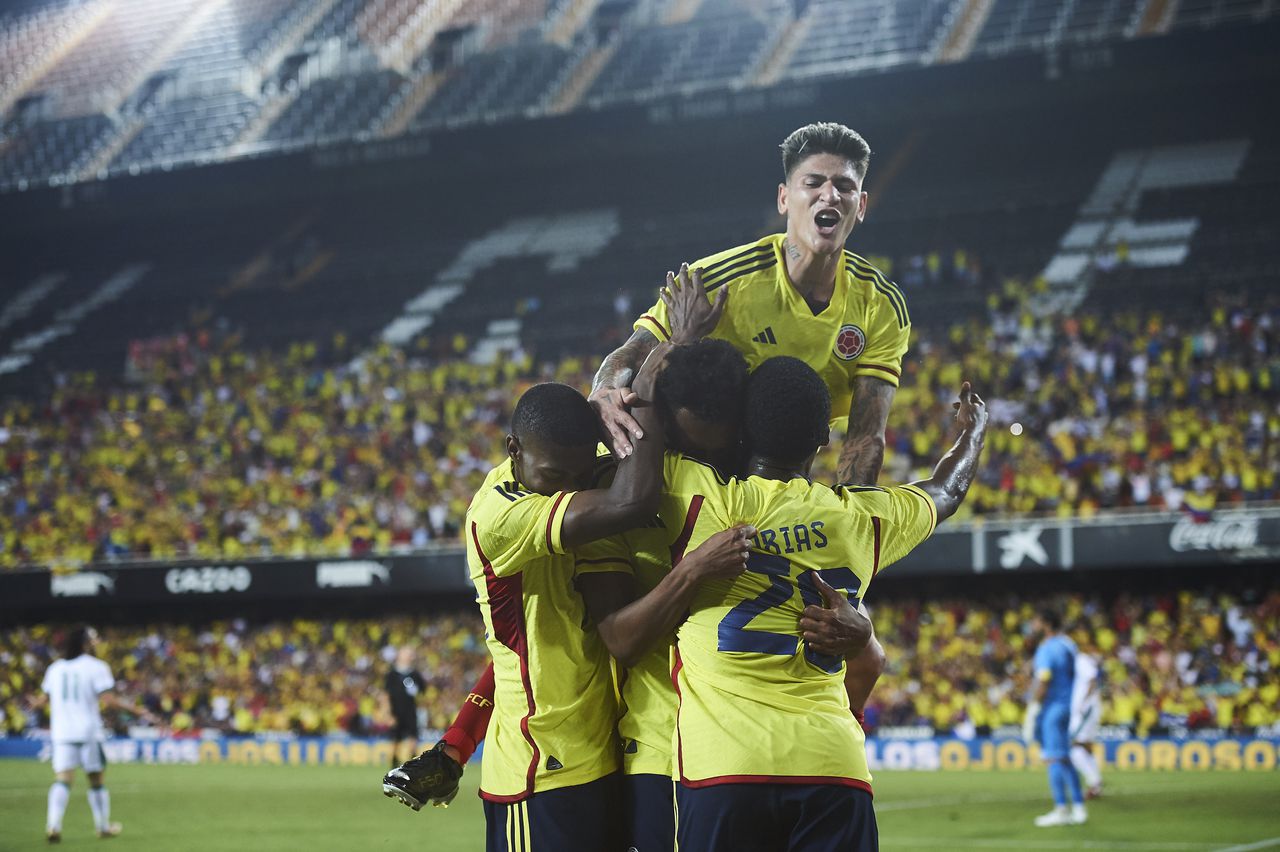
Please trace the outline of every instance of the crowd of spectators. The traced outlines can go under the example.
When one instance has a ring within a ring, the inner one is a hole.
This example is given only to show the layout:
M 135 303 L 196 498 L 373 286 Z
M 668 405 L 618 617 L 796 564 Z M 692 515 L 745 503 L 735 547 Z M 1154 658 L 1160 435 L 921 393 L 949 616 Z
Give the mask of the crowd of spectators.
M 866 714 L 868 727 L 921 726 L 964 734 L 985 734 L 1021 724 L 1034 641 L 1026 629 L 1037 606 L 1052 605 L 1064 614 L 1068 632 L 1082 649 L 1098 655 L 1102 665 L 1103 724 L 1125 727 L 1141 735 L 1186 729 L 1215 728 L 1242 733 L 1280 725 L 1280 590 L 1263 596 L 1182 592 L 1171 594 L 1102 596 L 1060 595 L 1007 601 L 964 599 L 870 601 L 877 634 L 888 651 L 888 668 L 874 692 Z M 241 622 L 106 629 L 98 652 L 114 669 L 122 694 L 143 703 L 177 736 L 213 728 L 232 735 L 271 732 L 380 734 L 391 724 L 382 701 L 382 681 L 400 645 L 418 650 L 418 666 L 428 684 L 420 703 L 426 728 L 444 729 L 488 660 L 478 616 L 450 614 L 377 620 L 281 621 L 251 625 Z M 42 626 L 0 632 L 0 668 L 11 674 L 0 685 L 0 728 L 14 735 L 43 721 L 27 708 L 47 666 L 57 655 L 57 628 Z
M 497 458 L 513 402 L 530 383 L 554 379 L 587 389 L 599 357 L 540 362 L 521 351 L 487 365 L 435 350 L 382 346 L 358 355 L 345 339 L 295 345 L 284 353 L 251 352 L 236 335 L 200 332 L 133 347 L 125 381 L 116 385 L 93 373 L 64 374 L 47 397 L 0 403 L 0 568 L 26 564 L 68 566 L 118 558 L 224 558 L 389 552 L 453 541 L 472 493 Z M 923 477 L 944 446 L 956 388 L 970 379 L 990 403 L 993 420 L 984 462 L 961 516 L 1035 513 L 1086 516 L 1119 506 L 1210 511 L 1217 505 L 1276 499 L 1280 462 L 1280 331 L 1276 298 L 1264 304 L 1217 299 L 1195 318 L 1165 316 L 1158 310 L 1036 317 L 1026 289 L 993 293 L 988 316 L 957 323 L 945 331 L 917 330 L 891 416 L 883 480 L 900 481 Z M 816 477 L 833 477 L 837 451 L 820 455 Z
M 117 680 L 117 692 L 151 711 L 174 736 L 193 735 L 210 728 L 233 736 L 273 732 L 307 735 L 342 733 L 376 736 L 393 725 L 382 684 L 401 645 L 417 651 L 416 666 L 428 684 L 418 700 L 424 728 L 447 728 L 462 699 L 488 663 L 479 614 L 453 614 L 427 617 L 326 621 L 296 620 L 251 624 L 236 620 L 199 626 L 165 625 L 105 629 L 95 654 L 108 662 Z M 0 730 L 15 734 L 42 723 L 43 718 L 30 710 L 30 700 L 38 693 L 45 668 L 58 654 L 59 630 L 47 625 L 0 632 L 0 669 L 10 674 L 0 684 Z M 110 721 L 121 729 L 131 720 L 117 716 Z
M 1031 679 L 1030 661 L 1035 644 L 1026 630 L 1037 608 L 1048 604 L 1064 614 L 1064 628 L 1080 648 L 1101 660 L 1102 724 L 1126 727 L 1140 735 L 1211 727 L 1239 733 L 1280 726 L 1280 590 L 1262 597 L 1184 592 L 1171 594 L 1103 596 L 1058 595 L 1043 599 L 977 602 L 971 600 L 905 601 L 871 606 L 876 632 L 887 651 L 888 669 L 873 693 L 866 715 L 869 726 L 926 726 L 942 731 L 983 734 L 1021 724 Z

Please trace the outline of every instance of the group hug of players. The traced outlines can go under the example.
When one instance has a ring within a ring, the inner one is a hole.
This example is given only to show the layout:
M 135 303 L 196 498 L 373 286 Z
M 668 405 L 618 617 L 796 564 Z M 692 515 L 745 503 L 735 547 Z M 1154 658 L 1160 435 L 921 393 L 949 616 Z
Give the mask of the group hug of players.
M 669 274 L 655 306 L 636 321 L 634 335 L 603 362 L 590 400 L 566 385 L 537 384 L 517 401 L 503 463 L 491 471 L 469 507 L 463 532 L 493 661 L 440 744 L 386 774 L 382 790 L 415 809 L 452 800 L 466 761 L 484 739 L 481 783 L 488 852 L 729 852 L 879 848 L 860 712 L 884 662 L 861 600 L 877 573 L 912 550 L 959 507 L 975 474 L 987 423 L 985 403 L 966 383 L 958 392 L 955 440 L 926 481 L 877 488 L 886 424 L 911 328 L 899 288 L 843 245 L 866 211 L 869 148 L 857 132 L 826 122 L 797 129 L 782 144 L 784 175 L 777 201 L 787 232 L 707 257 Z M 808 471 L 833 422 L 848 412 L 838 483 L 812 483 Z

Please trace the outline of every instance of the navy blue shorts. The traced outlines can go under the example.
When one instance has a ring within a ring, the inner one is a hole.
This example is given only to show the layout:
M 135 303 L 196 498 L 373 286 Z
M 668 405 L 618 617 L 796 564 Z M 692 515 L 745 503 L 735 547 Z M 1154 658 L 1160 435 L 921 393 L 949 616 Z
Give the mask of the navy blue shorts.
M 675 840 L 674 798 L 673 781 L 669 776 L 652 774 L 624 775 L 623 781 L 624 789 L 625 834 L 622 848 L 628 852 L 674 852 Z
M 878 835 L 871 794 L 863 789 L 836 785 L 800 785 L 759 783 L 744 783 L 691 788 L 680 784 L 676 789 L 677 817 L 677 849 L 699 852 L 878 852 Z
M 621 800 L 620 790 L 621 776 L 616 773 L 586 784 L 535 793 L 521 802 L 507 803 L 484 802 L 487 852 L 609 852 L 620 848 Z

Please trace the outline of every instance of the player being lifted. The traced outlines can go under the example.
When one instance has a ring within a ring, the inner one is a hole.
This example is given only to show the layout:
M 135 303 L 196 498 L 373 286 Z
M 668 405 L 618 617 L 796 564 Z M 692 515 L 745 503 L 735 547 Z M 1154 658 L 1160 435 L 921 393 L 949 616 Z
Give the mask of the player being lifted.
M 845 250 L 845 242 L 867 213 L 868 193 L 863 190 L 871 152 L 861 135 L 841 124 L 826 122 L 807 125 L 791 133 L 781 144 L 784 180 L 777 188 L 776 207 L 786 218 L 786 231 L 688 263 L 693 281 L 708 295 L 701 308 L 705 334 L 729 341 L 744 354 L 752 367 L 775 355 L 799 357 L 819 373 L 830 391 L 835 419 L 849 418 L 838 469 L 839 482 L 875 485 L 883 462 L 887 418 L 898 385 L 911 328 L 905 300 L 897 287 L 862 257 Z M 635 437 L 644 431 L 628 411 L 632 396 L 629 383 L 651 347 L 673 335 L 669 304 L 661 298 L 636 321 L 632 338 L 603 360 L 590 399 L 608 433 L 614 452 L 621 458 L 631 452 Z M 865 650 L 850 666 L 850 690 L 855 710 L 861 711 L 884 666 L 884 651 L 874 636 Z M 677 275 L 668 273 L 668 287 L 677 282 Z
M 96 630 L 82 626 L 71 629 L 65 637 L 63 657 L 49 665 L 42 683 L 42 694 L 34 703 L 34 707 L 49 706 L 52 767 L 56 777 L 48 793 L 46 836 L 50 843 L 60 842 L 63 820 L 76 767 L 84 769 L 89 781 L 88 799 L 99 838 L 115 837 L 121 833 L 121 824 L 110 821 L 110 796 L 104 784 L 105 762 L 103 743 L 105 738 L 99 704 L 119 709 L 150 719 L 152 714 L 123 700 L 114 694 L 115 682 L 107 663 L 91 654 L 98 641 Z
M 836 591 L 859 600 L 879 571 L 907 554 L 960 506 L 974 477 L 988 420 L 984 402 L 965 383 L 956 404 L 959 436 L 927 480 L 894 488 L 829 486 L 812 483 L 807 476 L 815 454 L 827 440 L 830 399 L 824 382 L 810 367 L 795 358 L 779 357 L 764 362 L 750 375 L 743 438 L 749 454 L 745 479 L 722 481 L 704 465 L 669 456 L 664 486 L 699 511 L 687 544 L 695 545 L 728 519 L 757 527 L 747 571 L 737 579 L 703 585 L 678 632 L 673 676 L 679 697 L 675 744 L 677 848 L 713 852 L 763 852 L 879 848 L 862 731 L 850 711 L 843 660 L 806 641 L 802 624 L 808 606 L 830 602 Z
M 517 404 L 507 442 L 508 460 L 490 473 L 468 510 L 465 528 L 469 566 L 476 585 L 493 663 L 494 700 L 481 772 L 488 850 L 500 852 L 538 848 L 598 852 L 615 847 L 619 830 L 614 688 L 608 655 L 587 618 L 574 580 L 626 559 L 620 538 L 601 540 L 652 519 L 657 505 L 663 450 L 661 430 L 653 412 L 638 411 L 648 433 L 628 460 L 619 465 L 609 488 L 591 488 L 602 467 L 596 457 L 597 421 L 586 400 L 571 387 L 551 384 L 532 387 Z M 418 809 L 446 779 L 455 782 L 462 769 L 450 759 L 440 759 L 444 743 L 386 775 L 383 791 Z M 695 578 L 740 572 L 745 564 L 747 532 L 729 529 L 692 555 Z M 636 391 L 651 401 L 660 352 L 655 352 L 649 367 L 640 370 Z M 688 591 L 678 590 L 687 606 Z

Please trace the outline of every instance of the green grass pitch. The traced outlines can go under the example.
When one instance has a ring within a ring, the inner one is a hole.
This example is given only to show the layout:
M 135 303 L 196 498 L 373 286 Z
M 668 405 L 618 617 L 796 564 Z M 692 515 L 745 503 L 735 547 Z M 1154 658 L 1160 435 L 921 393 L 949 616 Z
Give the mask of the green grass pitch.
M 1104 799 L 1091 804 L 1088 826 L 1036 830 L 1030 821 L 1049 806 L 1044 772 L 880 772 L 877 776 L 876 804 L 884 852 L 919 850 L 1118 850 L 1128 852 L 1244 852 L 1280 847 L 1280 772 L 1110 772 Z M 414 812 L 380 795 L 379 769 L 348 767 L 116 765 L 107 770 L 114 818 L 124 824 L 125 833 L 108 847 L 141 852 L 228 852 L 284 850 L 377 852 L 418 848 L 435 852 L 483 852 L 483 814 L 474 790 L 479 773 L 472 769 L 465 778 L 463 791 L 450 809 Z M 0 851 L 44 850 L 43 827 L 50 766 L 32 761 L 0 760 Z M 101 842 L 93 836 L 83 777 L 77 777 L 65 823 L 62 849 L 98 849 Z

